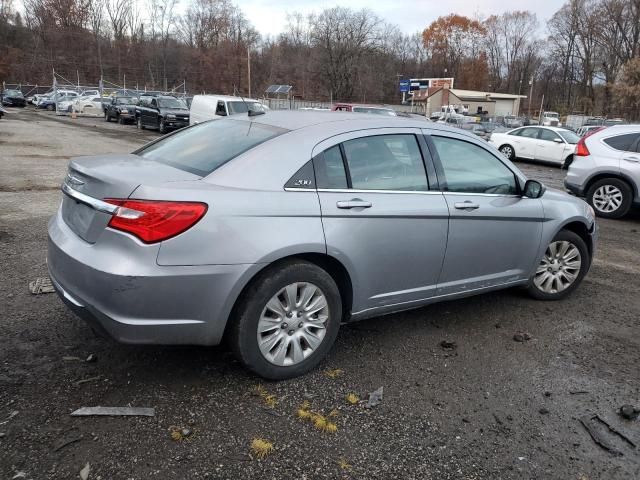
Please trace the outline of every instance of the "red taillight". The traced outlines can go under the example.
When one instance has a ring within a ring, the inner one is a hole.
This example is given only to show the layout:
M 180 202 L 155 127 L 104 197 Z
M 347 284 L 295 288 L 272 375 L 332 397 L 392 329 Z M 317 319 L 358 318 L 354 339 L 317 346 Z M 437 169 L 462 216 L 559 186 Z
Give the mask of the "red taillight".
M 165 201 L 105 199 L 105 202 L 119 206 L 109 223 L 109 227 L 129 233 L 137 237 L 145 243 L 154 243 L 171 238 L 187 230 L 197 223 L 204 215 L 208 208 L 206 204 L 198 202 Z
M 576 146 L 575 156 L 589 156 L 590 154 L 585 142 L 585 137 L 584 137 L 579 140 L 579 141 Z

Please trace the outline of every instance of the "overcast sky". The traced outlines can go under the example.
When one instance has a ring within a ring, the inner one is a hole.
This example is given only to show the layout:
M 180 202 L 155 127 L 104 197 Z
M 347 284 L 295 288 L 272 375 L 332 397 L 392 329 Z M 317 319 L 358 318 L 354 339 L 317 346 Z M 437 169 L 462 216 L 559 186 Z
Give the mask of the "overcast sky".
M 304 13 L 318 12 L 325 8 L 331 8 L 337 4 L 354 9 L 369 8 L 386 21 L 397 25 L 406 33 L 412 33 L 423 30 L 428 24 L 440 16 L 455 13 L 471 17 L 477 16 L 486 17 L 492 14 L 499 14 L 509 10 L 529 10 L 536 14 L 543 30 L 545 22 L 566 2 L 562 0 L 526 0 L 520 3 L 514 3 L 507 0 L 394 0 L 390 1 L 350 0 L 341 2 L 320 0 L 234 0 L 252 23 L 263 35 L 276 35 L 282 31 L 286 24 L 286 12 L 298 11 Z

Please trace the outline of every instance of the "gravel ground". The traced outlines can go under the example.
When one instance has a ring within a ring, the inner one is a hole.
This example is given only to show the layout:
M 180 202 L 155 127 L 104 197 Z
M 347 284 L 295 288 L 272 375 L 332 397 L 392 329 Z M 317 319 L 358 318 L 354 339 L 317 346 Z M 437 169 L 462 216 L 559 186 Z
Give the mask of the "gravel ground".
M 69 156 L 130 151 L 158 135 L 87 118 L 73 120 L 27 110 L 13 111 L 0 122 L 0 360 L 0 479 L 72 479 L 89 462 L 91 479 L 182 479 L 209 478 L 312 479 L 316 478 L 375 479 L 640 479 L 640 422 L 621 419 L 616 412 L 622 404 L 640 405 L 640 344 L 639 327 L 640 299 L 640 216 L 637 212 L 622 221 L 600 220 L 601 242 L 592 269 L 582 286 L 569 299 L 554 303 L 535 302 L 514 289 L 441 304 L 343 327 L 334 350 L 317 370 L 299 379 L 275 383 L 263 382 L 243 370 L 224 348 L 140 347 L 120 345 L 97 337 L 52 294 L 33 296 L 27 288 L 30 281 L 45 274 L 46 224 L 60 202 L 59 189 Z M 68 414 L 81 406 L 154 406 L 155 417 L 72 417 Z M 629 438 L 635 448 L 598 423 L 599 432 L 623 455 L 615 455 L 596 445 L 578 419 L 595 413 Z M 296 418 L 296 410 L 306 400 L 313 411 L 327 415 L 335 409 L 336 433 L 319 432 L 308 420 Z M 563 172 L 555 168 L 521 163 L 522 170 L 551 186 L 561 187 Z M 347 403 L 346 396 L 353 392 L 362 399 L 381 386 L 385 388 L 383 402 L 371 409 Z M 274 451 L 263 460 L 249 453 L 254 437 L 272 442 Z M 191 435 L 176 441 L 170 436 L 173 427 L 190 429 Z M 516 332 L 528 332 L 530 341 L 513 341 Z M 441 341 L 456 342 L 454 349 L 443 349 Z M 98 361 L 84 361 L 92 353 Z

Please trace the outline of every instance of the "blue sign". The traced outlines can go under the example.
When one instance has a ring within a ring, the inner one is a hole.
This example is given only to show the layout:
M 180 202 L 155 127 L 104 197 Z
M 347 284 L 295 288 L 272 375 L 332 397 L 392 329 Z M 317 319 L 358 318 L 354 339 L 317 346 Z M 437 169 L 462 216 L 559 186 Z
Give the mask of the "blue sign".
M 400 92 L 409 92 L 410 90 L 410 80 L 400 80 L 399 85 Z

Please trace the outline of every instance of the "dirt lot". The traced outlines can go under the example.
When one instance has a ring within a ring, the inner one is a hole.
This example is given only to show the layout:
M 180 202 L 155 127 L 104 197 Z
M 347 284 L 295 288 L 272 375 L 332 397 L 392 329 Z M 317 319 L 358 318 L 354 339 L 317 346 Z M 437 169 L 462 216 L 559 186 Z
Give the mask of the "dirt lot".
M 292 381 L 265 384 L 241 368 L 223 348 L 128 347 L 95 337 L 87 326 L 68 311 L 55 294 L 31 296 L 28 282 L 45 275 L 46 224 L 60 202 L 60 186 L 69 156 L 129 151 L 158 135 L 93 119 L 61 119 L 27 110 L 7 115 L 0 126 L 0 479 L 73 479 L 88 462 L 91 479 L 185 479 L 189 478 L 268 479 L 358 478 L 367 479 L 640 479 L 640 421 L 623 420 L 615 413 L 622 404 L 640 405 L 640 214 L 618 221 L 600 220 L 601 241 L 596 259 L 583 285 L 567 300 L 555 303 L 536 302 L 513 290 L 445 303 L 344 327 L 329 358 L 314 373 Z M 154 406 L 156 417 L 72 417 L 68 414 L 81 406 Z M 600 423 L 595 427 L 621 455 L 615 455 L 595 444 L 578 418 L 595 413 L 635 443 L 635 449 Z M 294 414 L 305 399 L 312 410 L 326 414 L 336 408 L 337 433 L 324 433 Z M 524 171 L 552 186 L 560 186 L 563 172 L 555 168 L 520 164 Z M 384 401 L 373 409 L 348 404 L 344 398 L 352 391 L 362 398 L 383 385 Z M 274 444 L 273 454 L 261 460 L 249 455 L 253 438 L 264 438 Z M 191 435 L 179 441 L 171 439 L 171 427 L 189 428 Z M 528 332 L 532 339 L 522 342 L 513 341 L 516 332 Z M 441 348 L 442 340 L 456 342 L 456 349 Z M 267 393 L 255 394 L 259 383 Z M 97 362 L 84 361 L 92 353 Z

